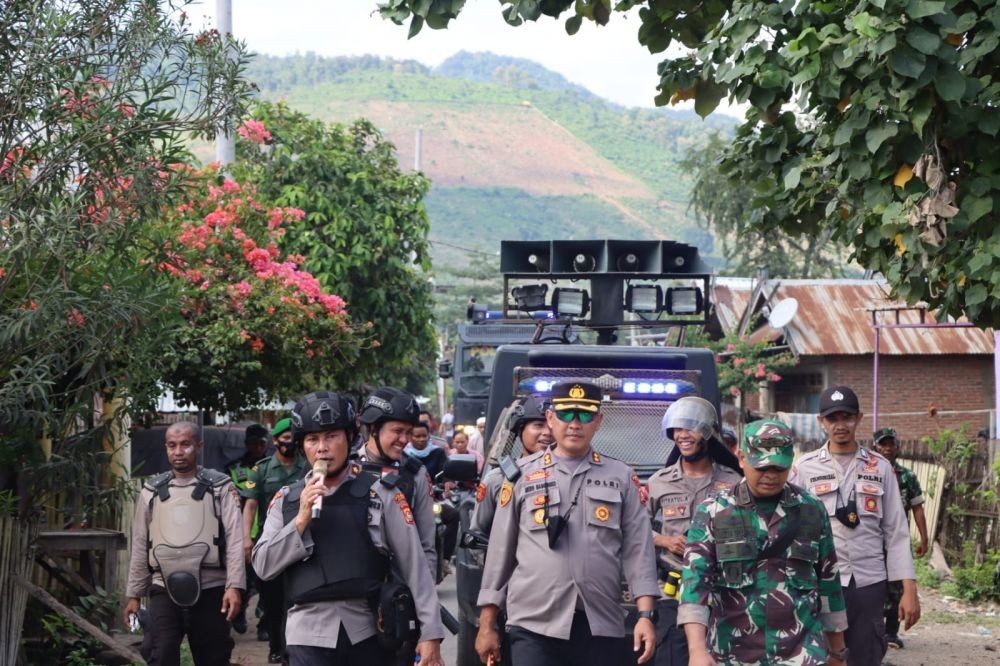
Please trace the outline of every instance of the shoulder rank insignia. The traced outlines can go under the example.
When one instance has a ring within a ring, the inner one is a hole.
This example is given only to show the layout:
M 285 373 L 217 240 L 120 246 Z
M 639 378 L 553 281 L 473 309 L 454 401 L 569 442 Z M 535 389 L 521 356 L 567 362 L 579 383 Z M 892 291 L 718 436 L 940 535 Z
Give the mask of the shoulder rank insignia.
M 602 460 L 600 455 L 597 451 L 592 451 L 592 461 L 595 463 L 600 464 Z
M 631 477 L 632 482 L 636 487 L 638 491 L 641 504 L 644 505 L 648 502 L 648 490 L 644 487 L 639 478 L 635 473 Z
M 509 482 L 504 482 L 502 486 L 500 491 L 499 498 L 500 506 L 503 507 L 510 503 L 513 493 L 513 488 Z

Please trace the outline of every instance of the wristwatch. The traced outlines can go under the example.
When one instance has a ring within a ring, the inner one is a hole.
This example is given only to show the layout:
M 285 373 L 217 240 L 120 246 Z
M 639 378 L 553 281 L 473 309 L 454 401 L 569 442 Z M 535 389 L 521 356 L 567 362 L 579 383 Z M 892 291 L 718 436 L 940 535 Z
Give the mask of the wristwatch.
M 846 662 L 849 657 L 849 648 L 845 646 L 842 650 L 839 651 L 831 649 L 828 650 L 828 656 L 837 659 L 841 660 Z
M 658 611 L 655 609 L 647 611 L 638 611 L 638 618 L 642 619 L 643 618 L 650 620 L 655 626 L 658 620 Z

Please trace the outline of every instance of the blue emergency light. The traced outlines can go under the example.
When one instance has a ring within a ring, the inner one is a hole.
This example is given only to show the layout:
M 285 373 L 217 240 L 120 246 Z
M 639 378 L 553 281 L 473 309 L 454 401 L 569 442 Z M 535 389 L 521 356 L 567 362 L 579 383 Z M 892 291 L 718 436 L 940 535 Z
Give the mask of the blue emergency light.
M 658 381 L 623 379 L 618 388 L 607 392 L 613 397 L 625 399 L 673 400 L 688 395 L 699 395 L 695 384 L 688 381 L 677 379 L 666 381 Z M 528 378 L 520 381 L 518 385 L 518 392 L 524 394 L 549 394 L 559 382 L 559 379 L 536 378 Z

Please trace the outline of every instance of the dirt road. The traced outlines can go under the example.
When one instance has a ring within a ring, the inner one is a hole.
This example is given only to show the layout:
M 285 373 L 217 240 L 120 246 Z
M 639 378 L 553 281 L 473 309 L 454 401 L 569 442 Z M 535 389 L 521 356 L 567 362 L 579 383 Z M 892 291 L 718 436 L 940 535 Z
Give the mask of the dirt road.
M 1000 607 L 976 607 L 943 597 L 936 590 L 922 590 L 920 594 L 923 617 L 919 623 L 901 636 L 905 644 L 903 650 L 890 650 L 883 664 L 894 666 L 987 666 L 1000 665 Z M 235 635 L 236 647 L 232 662 L 241 666 L 265 666 L 267 662 L 267 643 L 256 642 L 255 621 L 251 621 L 251 630 L 244 636 Z M 443 603 L 457 613 L 453 577 L 447 577 L 439 589 Z M 441 647 L 447 665 L 455 666 L 455 640 L 449 636 Z

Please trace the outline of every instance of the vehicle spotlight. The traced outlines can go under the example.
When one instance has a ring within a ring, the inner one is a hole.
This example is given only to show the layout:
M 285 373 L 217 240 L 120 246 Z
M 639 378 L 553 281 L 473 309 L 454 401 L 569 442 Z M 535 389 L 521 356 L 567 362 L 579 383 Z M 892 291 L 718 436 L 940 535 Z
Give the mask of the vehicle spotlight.
M 546 309 L 546 305 L 545 301 L 548 290 L 548 284 L 535 284 L 533 285 L 524 285 L 512 288 L 511 293 L 515 301 L 515 307 L 519 310 L 527 312 Z
M 638 256 L 632 252 L 628 252 L 618 257 L 616 264 L 617 269 L 622 272 L 635 271 L 638 267 Z
M 662 302 L 663 294 L 661 286 L 657 285 L 629 285 L 626 292 L 625 301 L 625 310 L 634 313 L 650 313 L 654 314 L 659 313 L 662 308 Z
M 683 288 L 668 288 L 666 295 L 666 310 L 672 315 L 693 315 L 701 312 L 703 305 L 703 297 L 700 289 L 696 287 L 685 287 Z
M 572 288 L 557 288 L 553 291 L 552 302 L 552 310 L 557 317 L 580 318 L 585 317 L 589 311 L 590 303 L 590 299 L 588 291 L 584 289 Z

